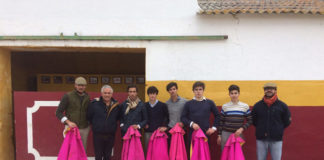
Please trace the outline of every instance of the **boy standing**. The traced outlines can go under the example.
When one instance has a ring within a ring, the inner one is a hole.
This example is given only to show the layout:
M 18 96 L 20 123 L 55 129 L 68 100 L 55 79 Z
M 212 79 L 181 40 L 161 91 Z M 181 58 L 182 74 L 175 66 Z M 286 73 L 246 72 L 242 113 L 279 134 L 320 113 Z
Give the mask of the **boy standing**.
M 252 123 L 252 117 L 251 112 L 248 105 L 240 101 L 239 100 L 240 90 L 239 86 L 235 85 L 231 85 L 228 89 L 229 91 L 229 95 L 231 99 L 231 101 L 223 105 L 222 108 L 220 116 L 220 124 L 219 128 L 218 135 L 217 143 L 222 145 L 221 146 L 222 151 L 229 137 L 234 132 L 236 137 L 240 136 L 242 139 L 242 132 L 248 128 Z M 246 120 L 246 123 L 243 122 Z
M 187 100 L 186 99 L 179 96 L 177 92 L 178 90 L 178 86 L 176 82 L 170 82 L 166 87 L 166 89 L 169 93 L 170 95 L 170 99 L 167 101 L 166 102 L 168 108 L 170 121 L 168 125 L 169 128 L 173 128 L 176 124 L 177 123 L 179 123 L 180 126 L 183 127 L 183 124 L 180 119 L 182 111 Z
M 169 121 L 169 114 L 168 109 L 165 103 L 161 102 L 157 100 L 158 90 L 155 86 L 151 86 L 147 89 L 147 93 L 149 98 L 149 102 L 146 102 L 145 105 L 147 111 L 148 117 L 148 122 L 145 128 L 145 149 L 147 149 L 150 138 L 153 132 L 157 129 L 158 129 L 162 132 L 164 132 L 168 129 L 167 128 Z
M 212 100 L 208 99 L 206 99 L 203 95 L 205 87 L 205 83 L 198 81 L 193 84 L 193 88 L 192 89 L 194 94 L 194 98 L 186 103 L 182 112 L 181 119 L 181 120 L 184 124 L 185 125 L 190 127 L 189 136 L 189 142 L 191 141 L 191 137 L 193 130 L 197 130 L 201 128 L 204 133 L 208 136 L 209 136 L 214 133 L 217 129 L 219 122 L 219 114 L 215 104 Z M 211 112 L 214 116 L 214 122 L 212 126 L 213 127 L 210 127 L 209 118 L 210 120 L 210 116 Z

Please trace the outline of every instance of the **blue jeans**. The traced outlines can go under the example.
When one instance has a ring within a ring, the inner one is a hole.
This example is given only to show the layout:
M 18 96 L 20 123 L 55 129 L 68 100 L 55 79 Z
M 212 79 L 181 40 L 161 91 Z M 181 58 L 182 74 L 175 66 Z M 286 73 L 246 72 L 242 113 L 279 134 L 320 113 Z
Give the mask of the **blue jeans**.
M 270 155 L 271 153 L 272 160 L 281 160 L 282 150 L 282 141 L 278 141 L 264 140 L 258 140 L 256 141 L 257 153 L 257 159 L 260 160 L 266 160 L 267 158 L 268 150 L 270 150 Z

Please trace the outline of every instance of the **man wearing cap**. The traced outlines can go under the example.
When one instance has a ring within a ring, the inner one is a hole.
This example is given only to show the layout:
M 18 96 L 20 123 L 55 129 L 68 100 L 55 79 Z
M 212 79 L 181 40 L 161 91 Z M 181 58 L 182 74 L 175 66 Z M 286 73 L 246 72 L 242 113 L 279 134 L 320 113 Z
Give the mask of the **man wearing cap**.
M 283 144 L 282 140 L 284 129 L 290 125 L 291 121 L 291 115 L 288 107 L 285 103 L 278 99 L 277 94 L 277 85 L 274 83 L 266 83 L 263 88 L 264 88 L 264 95 L 263 99 L 256 103 L 253 108 L 252 113 L 253 124 L 256 128 L 256 134 L 255 132 L 256 137 L 257 157 L 258 160 L 266 160 L 267 158 L 268 150 L 270 150 L 272 160 L 281 160 L 282 150 L 282 144 Z
M 75 81 L 74 90 L 65 94 L 62 98 L 58 107 L 56 111 L 56 116 L 60 121 L 66 125 L 65 128 L 66 130 L 69 126 L 71 128 L 78 127 L 80 132 L 80 134 L 84 148 L 85 148 L 86 151 L 87 142 L 87 138 L 89 133 L 89 126 L 86 115 L 87 110 L 90 100 L 89 96 L 85 91 L 87 83 L 85 78 L 81 77 L 79 77 L 75 79 Z

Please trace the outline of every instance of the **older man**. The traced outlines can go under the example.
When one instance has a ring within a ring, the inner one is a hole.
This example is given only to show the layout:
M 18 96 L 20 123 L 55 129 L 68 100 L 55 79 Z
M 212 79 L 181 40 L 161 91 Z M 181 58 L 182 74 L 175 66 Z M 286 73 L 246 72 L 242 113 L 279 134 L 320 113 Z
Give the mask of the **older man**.
M 86 116 L 87 108 L 89 104 L 90 100 L 89 96 L 85 91 L 87 83 L 84 77 L 79 77 L 75 79 L 75 81 L 74 90 L 65 94 L 62 98 L 58 107 L 56 111 L 56 115 L 59 120 L 67 126 L 65 128 L 71 127 L 70 128 L 78 127 L 80 132 L 80 134 L 84 148 L 85 148 L 86 151 L 87 142 L 87 138 L 89 133 L 90 128 L 89 130 L 88 122 Z
M 88 108 L 87 117 L 89 121 L 92 126 L 93 136 L 93 140 L 95 152 L 95 160 L 109 160 L 111 156 L 112 149 L 114 145 L 115 135 L 117 127 L 117 122 L 120 118 L 120 108 L 117 101 L 113 97 L 113 91 L 112 87 L 108 85 L 104 85 L 101 89 L 101 97 L 93 100 L 90 104 Z
M 264 95 L 263 99 L 256 103 L 253 108 L 252 113 L 253 124 L 255 125 L 256 129 L 256 134 L 255 132 L 256 137 L 257 157 L 258 160 L 266 160 L 267 158 L 268 150 L 270 150 L 272 160 L 281 160 L 282 150 L 282 138 L 284 133 L 284 129 L 290 125 L 291 121 L 291 115 L 287 105 L 285 103 L 278 99 L 277 92 L 277 85 L 274 83 L 266 83 L 263 88 L 264 88 Z

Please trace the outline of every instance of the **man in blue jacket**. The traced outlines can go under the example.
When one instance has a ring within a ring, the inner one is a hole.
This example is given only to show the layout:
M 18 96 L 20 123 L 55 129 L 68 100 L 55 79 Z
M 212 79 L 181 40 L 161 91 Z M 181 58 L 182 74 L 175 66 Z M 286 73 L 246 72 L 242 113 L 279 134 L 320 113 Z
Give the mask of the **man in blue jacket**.
M 114 145 L 116 129 L 117 129 L 117 122 L 120 118 L 120 108 L 118 102 L 112 97 L 113 91 L 112 87 L 108 85 L 104 85 L 101 89 L 101 97 L 93 100 L 90 104 L 88 108 L 87 117 L 88 120 L 92 126 L 93 135 L 93 139 L 95 154 L 95 160 L 109 160 L 111 156 L 112 149 Z
M 255 133 L 256 137 L 257 156 L 258 160 L 266 160 L 267 158 L 268 150 L 270 149 L 272 160 L 281 160 L 282 150 L 282 138 L 284 133 L 284 129 L 290 125 L 291 121 L 291 115 L 288 107 L 285 103 L 278 99 L 277 94 L 277 85 L 274 83 L 266 83 L 264 86 L 264 95 L 263 99 L 256 103 L 253 108 L 252 113 L 253 124 L 257 128 Z
M 127 88 L 128 96 L 127 100 L 122 103 L 121 106 L 121 131 L 122 137 L 124 136 L 130 126 L 134 128 L 135 129 L 140 129 L 144 128 L 147 123 L 148 117 L 146 108 L 143 102 L 139 99 L 138 94 L 138 89 L 136 85 L 129 85 Z

